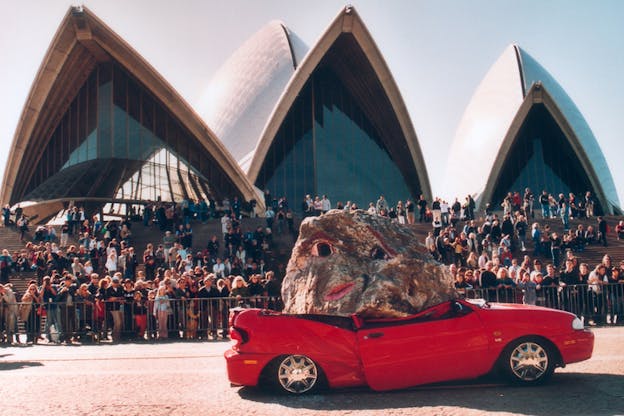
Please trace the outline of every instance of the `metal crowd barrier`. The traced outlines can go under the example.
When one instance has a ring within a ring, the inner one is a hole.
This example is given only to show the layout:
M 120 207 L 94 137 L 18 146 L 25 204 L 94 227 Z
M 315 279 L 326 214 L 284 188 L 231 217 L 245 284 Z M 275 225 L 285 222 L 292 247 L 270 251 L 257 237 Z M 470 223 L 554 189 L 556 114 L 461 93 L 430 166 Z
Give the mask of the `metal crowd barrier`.
M 624 283 L 610 283 L 612 284 L 586 285 L 548 286 L 539 288 L 536 292 L 534 298 L 524 290 L 518 287 L 512 288 L 495 288 L 465 289 L 462 293 L 463 297 L 474 299 L 481 298 L 492 302 L 511 303 L 529 303 L 545 307 L 569 311 L 584 319 L 584 323 L 592 322 L 596 324 L 624 324 Z
M 170 299 L 166 314 L 154 314 L 154 300 L 140 302 L 104 302 L 100 301 L 74 302 L 70 305 L 64 302 L 51 302 L 40 304 L 20 303 L 14 304 L 1 304 L 0 309 L 0 342 L 48 342 L 61 343 L 65 342 L 96 343 L 104 341 L 148 341 L 185 339 L 192 340 L 227 339 L 229 330 L 229 310 L 233 307 L 254 307 L 280 311 L 283 305 L 280 297 L 255 296 L 246 298 L 212 298 Z
M 280 311 L 284 307 L 280 297 L 259 297 L 171 299 L 165 314 L 154 314 L 154 300 L 140 302 L 87 302 L 30 304 L 26 303 L 0 304 L 0 342 L 15 342 L 16 338 L 22 342 L 67 342 L 96 343 L 109 340 L 116 341 L 148 341 L 185 339 L 211 340 L 228 338 L 229 310 L 233 307 L 255 307 Z M 538 289 L 534 298 L 536 305 L 569 311 L 584 319 L 585 324 L 624 324 L 624 283 L 616 284 L 553 286 Z M 462 289 L 461 296 L 471 299 L 482 298 L 492 302 L 513 303 L 523 303 L 531 299 L 521 288 Z

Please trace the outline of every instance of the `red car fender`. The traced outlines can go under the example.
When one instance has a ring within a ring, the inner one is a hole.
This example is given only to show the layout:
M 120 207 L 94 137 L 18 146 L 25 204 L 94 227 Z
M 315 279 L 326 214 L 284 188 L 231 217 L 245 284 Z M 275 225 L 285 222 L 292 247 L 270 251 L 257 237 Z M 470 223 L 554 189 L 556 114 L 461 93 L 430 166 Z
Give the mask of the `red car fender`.
M 249 341 L 239 345 L 235 348 L 240 355 L 253 354 L 261 354 L 265 357 L 271 357 L 266 363 L 283 356 L 304 354 L 313 360 L 321 369 L 327 380 L 328 385 L 333 388 L 359 386 L 365 384 L 361 363 L 357 352 L 355 331 L 292 315 L 286 315 L 253 309 L 240 312 L 234 322 L 234 327 L 246 331 L 249 337 Z
M 571 323 L 575 316 L 567 312 L 528 305 L 506 304 L 500 304 L 492 303 L 489 308 L 475 308 L 481 318 L 488 337 L 491 341 L 491 348 L 492 368 L 496 365 L 505 348 L 516 340 L 527 337 L 536 337 L 544 339 L 556 355 L 557 366 L 562 366 L 566 364 L 561 353 L 563 345 L 559 340 L 573 338 L 579 335 L 584 338 L 583 331 L 576 331 L 572 329 Z

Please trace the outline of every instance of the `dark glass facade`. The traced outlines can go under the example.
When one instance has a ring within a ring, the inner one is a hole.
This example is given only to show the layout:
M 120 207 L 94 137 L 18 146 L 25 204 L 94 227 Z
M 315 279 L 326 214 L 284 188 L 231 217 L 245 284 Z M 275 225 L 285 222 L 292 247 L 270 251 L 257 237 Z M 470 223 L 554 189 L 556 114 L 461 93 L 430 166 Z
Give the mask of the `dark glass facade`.
M 526 118 L 508 154 L 495 187 L 491 203 L 495 206 L 499 206 L 507 193 L 517 191 L 522 193 L 527 186 L 537 195 L 545 190 L 556 195 L 562 192 L 567 197 L 570 192 L 582 197 L 586 191 L 593 191 L 589 178 L 565 135 L 544 105 L 536 104 L 532 108 Z
M 186 199 L 192 200 L 240 196 L 231 179 L 219 168 L 215 159 L 179 121 L 140 84 L 115 63 L 99 64 L 91 74 L 74 99 L 56 127 L 29 183 L 24 200 L 38 200 L 60 198 L 103 198 L 144 201 L 161 199 L 167 201 Z
M 354 201 L 363 209 L 383 194 L 391 203 L 413 197 L 401 172 L 393 161 L 377 130 L 368 119 L 358 103 L 348 91 L 337 75 L 327 68 L 322 68 L 315 71 L 296 99 L 272 143 L 256 181 L 256 187 L 270 190 L 273 195 L 287 197 L 295 209 L 300 209 L 300 202 L 306 194 L 328 196 L 334 205 L 338 201 Z

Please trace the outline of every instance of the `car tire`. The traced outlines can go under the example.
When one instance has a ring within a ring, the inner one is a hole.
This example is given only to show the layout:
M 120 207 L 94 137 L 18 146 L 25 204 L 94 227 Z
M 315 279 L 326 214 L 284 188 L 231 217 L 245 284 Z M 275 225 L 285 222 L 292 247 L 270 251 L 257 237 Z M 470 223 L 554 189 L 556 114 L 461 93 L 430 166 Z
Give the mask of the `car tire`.
M 324 383 L 324 376 L 319 366 L 310 358 L 304 355 L 285 355 L 279 357 L 271 362 L 264 373 L 264 377 L 265 386 L 282 393 L 297 395 L 311 393 L 319 390 Z
M 546 340 L 536 337 L 527 337 L 516 340 L 508 345 L 503 352 L 500 364 L 503 373 L 511 383 L 521 385 L 534 385 L 542 383 L 548 380 L 553 374 L 556 364 L 556 355 L 551 346 Z

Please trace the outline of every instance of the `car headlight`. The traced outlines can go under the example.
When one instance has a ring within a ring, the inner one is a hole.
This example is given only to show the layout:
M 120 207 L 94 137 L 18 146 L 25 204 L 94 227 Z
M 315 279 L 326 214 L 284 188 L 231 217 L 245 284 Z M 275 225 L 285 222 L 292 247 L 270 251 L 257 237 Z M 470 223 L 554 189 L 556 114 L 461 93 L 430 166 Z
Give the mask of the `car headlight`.
M 582 330 L 585 328 L 581 319 L 577 317 L 576 316 L 572 322 L 572 328 L 575 330 Z

